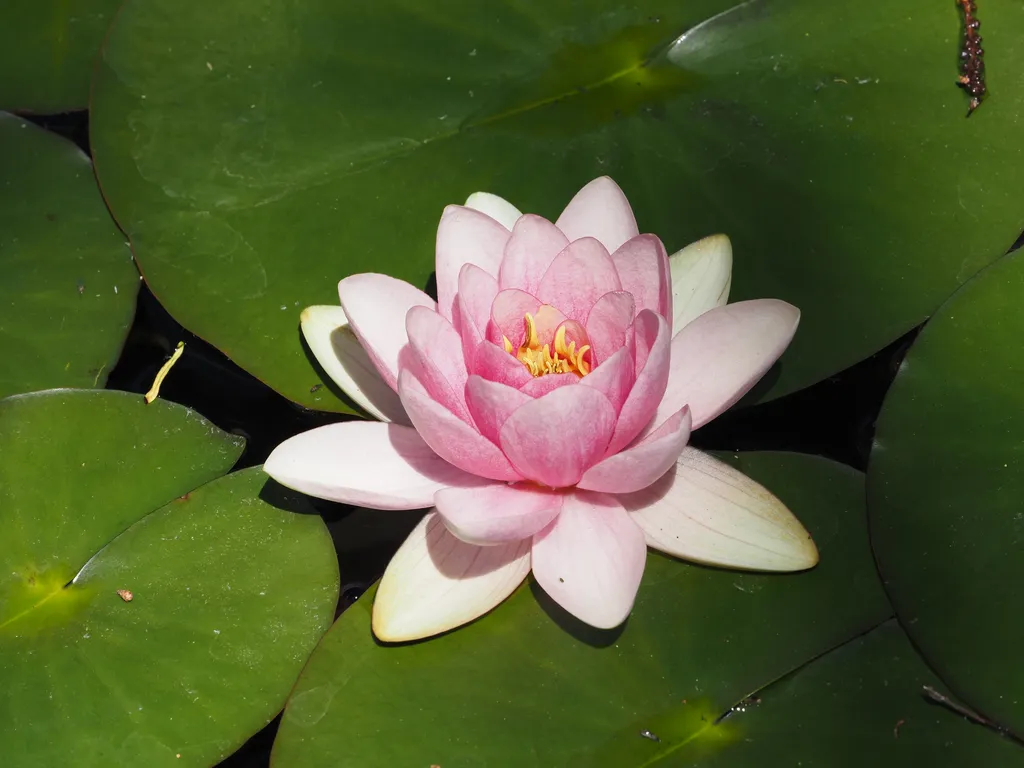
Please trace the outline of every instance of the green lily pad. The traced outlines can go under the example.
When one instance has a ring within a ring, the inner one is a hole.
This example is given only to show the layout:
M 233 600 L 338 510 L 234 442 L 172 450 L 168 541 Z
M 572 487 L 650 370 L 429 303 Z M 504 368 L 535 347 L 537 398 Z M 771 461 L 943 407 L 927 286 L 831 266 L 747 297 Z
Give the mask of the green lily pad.
M 0 108 L 47 114 L 83 109 L 87 106 L 91 77 L 102 39 L 121 1 L 115 0 L 5 0 L 3 23 L 0 27 L 0 71 L 5 75 L 0 80 Z
M 1024 671 L 1019 662 L 1024 619 L 1013 597 L 1014 586 L 1024 580 L 1024 387 L 1024 316 L 1019 309 L 1024 282 L 1024 254 L 1015 251 L 979 275 L 942 306 L 915 341 L 885 401 L 878 424 L 869 477 L 872 536 L 879 564 L 900 619 L 917 646 L 953 690 L 988 716 L 1016 730 L 1024 729 Z
M 658 233 L 671 251 L 715 231 L 731 235 L 735 253 L 734 299 L 778 296 L 803 309 L 802 330 L 760 396 L 777 396 L 810 384 L 862 359 L 921 322 L 957 285 L 1007 250 L 1024 226 L 1018 191 L 1024 156 L 1013 151 L 1024 115 L 1024 11 L 1010 2 L 983 7 L 990 97 L 969 121 L 966 96 L 956 87 L 959 19 L 954 3 L 900 0 L 878 13 L 859 0 L 754 0 L 648 0 L 626 6 L 614 0 L 577 5 L 534 0 L 482 4 L 448 0 L 424 8 L 396 0 L 365 4 L 304 0 L 256 12 L 241 0 L 225 3 L 132 0 L 118 16 L 98 64 L 92 107 L 92 138 L 99 177 L 115 216 L 130 237 L 149 284 L 174 317 L 293 401 L 321 410 L 349 410 L 326 388 L 299 342 L 298 313 L 307 305 L 336 302 L 336 281 L 354 272 L 383 271 L 422 286 L 432 271 L 435 228 L 443 206 L 481 189 L 503 195 L 523 209 L 554 217 L 582 184 L 605 173 L 618 181 L 634 204 L 641 230 Z
M 868 544 L 861 473 L 820 458 L 794 454 L 746 454 L 737 465 L 778 494 L 810 530 L 821 551 L 821 562 L 813 571 L 795 575 L 748 574 L 690 565 L 651 553 L 636 605 L 621 634 L 589 630 L 561 614 L 533 585 L 524 585 L 492 613 L 468 626 L 426 642 L 397 646 L 377 645 L 370 633 L 371 592 L 344 613 L 312 656 L 286 708 L 273 756 L 274 767 L 439 765 L 445 768 L 486 765 L 544 766 L 589 765 L 593 757 L 628 744 L 617 767 L 643 764 L 655 744 L 638 736 L 641 729 L 655 729 L 664 744 L 692 735 L 692 720 L 675 716 L 685 699 L 698 716 L 713 717 L 730 704 L 811 658 L 884 620 L 891 612 L 877 577 Z
M 139 277 L 123 235 L 112 221 L 97 187 L 90 160 L 74 145 L 15 116 L 0 113 L 0 275 L 0 381 L 0 397 L 27 391 L 59 387 L 102 387 L 120 352 L 134 314 Z
M 298 495 L 275 490 L 258 468 L 219 478 L 239 457 L 243 444 L 188 409 L 158 400 L 147 407 L 141 396 L 115 392 L 58 390 L 0 399 L 0 650 L 0 718 L 4 723 L 4 766 L 207 766 L 228 755 L 280 709 L 306 658 L 332 619 L 338 588 L 337 564 L 330 539 L 319 516 L 302 514 Z
M 923 685 L 941 690 L 941 684 L 920 658 L 896 622 L 889 622 L 863 637 L 854 640 L 759 693 L 759 703 L 744 702 L 720 726 L 719 741 L 728 741 L 724 749 L 704 750 L 696 764 L 693 750 L 667 753 L 647 765 L 659 768 L 697 764 L 709 768 L 823 766 L 830 768 L 862 768 L 866 765 L 901 767 L 910 766 L 1024 766 L 1024 748 L 991 730 L 979 726 L 922 696 Z

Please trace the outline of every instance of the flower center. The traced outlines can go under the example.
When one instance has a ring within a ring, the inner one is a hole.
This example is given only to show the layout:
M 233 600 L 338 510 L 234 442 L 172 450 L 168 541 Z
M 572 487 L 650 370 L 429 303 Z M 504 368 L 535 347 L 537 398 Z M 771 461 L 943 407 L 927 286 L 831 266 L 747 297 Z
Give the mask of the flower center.
M 590 364 L 584 358 L 591 348 L 589 344 L 584 345 L 577 349 L 576 341 L 566 342 L 566 324 L 559 325 L 553 340 L 553 352 L 549 343 L 541 344 L 537 331 L 535 321 L 531 313 L 526 313 L 524 320 L 526 327 L 524 341 L 517 351 L 513 351 L 512 343 L 507 337 L 502 336 L 506 353 L 512 354 L 523 363 L 535 378 L 550 373 L 574 373 L 581 378 L 590 372 Z

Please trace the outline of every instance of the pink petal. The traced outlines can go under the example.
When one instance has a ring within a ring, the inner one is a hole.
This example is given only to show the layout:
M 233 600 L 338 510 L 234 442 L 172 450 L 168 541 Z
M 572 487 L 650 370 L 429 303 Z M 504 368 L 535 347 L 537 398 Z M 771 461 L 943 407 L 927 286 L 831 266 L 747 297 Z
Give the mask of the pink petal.
M 474 323 L 481 332 L 485 331 L 491 316 L 491 308 L 498 292 L 498 284 L 496 279 L 474 264 L 465 264 L 460 272 L 458 286 L 458 294 L 459 300 Z
M 435 491 L 454 485 L 481 484 L 480 479 L 466 473 L 440 458 L 412 428 L 385 423 L 352 421 L 327 425 L 296 435 L 277 446 L 265 462 L 264 471 L 282 485 L 318 498 L 377 509 L 414 509 L 431 506 Z
M 631 239 L 613 253 L 612 259 L 620 278 L 623 290 L 632 294 L 636 302 L 636 310 L 649 309 L 667 318 L 671 318 L 672 298 L 672 288 L 670 268 L 666 251 L 661 241 L 655 235 L 645 234 Z
M 468 376 L 463 356 L 461 339 L 450 322 L 446 320 L 435 311 L 421 307 L 415 307 L 408 312 L 406 323 L 411 351 L 417 363 L 414 372 L 426 389 L 431 398 L 468 423 L 471 419 L 465 400 L 465 387 Z
M 446 206 L 438 227 L 436 243 L 436 276 L 438 296 L 438 311 L 447 319 L 451 319 L 454 300 L 458 290 L 459 274 L 465 264 L 471 263 L 480 267 L 491 276 L 496 277 L 510 233 L 506 228 L 489 216 L 473 209 L 460 206 Z
M 517 588 L 529 573 L 531 560 L 529 541 L 486 547 L 464 543 L 449 532 L 437 513 L 427 515 L 411 533 L 390 562 L 376 592 L 373 605 L 372 628 L 375 636 L 383 642 L 403 642 L 433 636 L 470 622 L 497 606 Z
M 590 182 L 575 195 L 556 222 L 556 226 L 564 232 L 570 241 L 585 237 L 593 237 L 599 240 L 611 254 L 623 244 L 639 233 L 631 207 L 622 190 L 609 177 L 601 177 Z
M 633 326 L 637 359 L 644 358 L 643 367 L 639 370 L 634 384 L 620 411 L 615 432 L 608 447 L 607 455 L 616 454 L 632 442 L 648 424 L 664 397 L 669 376 L 671 345 L 668 323 L 663 317 L 648 310 L 643 310 L 638 314 Z
M 518 209 L 502 197 L 486 192 L 477 192 L 470 195 L 466 202 L 465 206 L 479 211 L 491 217 L 511 231 L 516 222 L 522 214 Z
M 560 493 L 543 489 L 527 484 L 499 484 L 463 489 L 458 488 L 444 489 L 435 495 L 434 503 L 449 530 L 462 541 L 480 545 L 491 545 L 527 539 L 545 528 L 560 511 L 563 497 Z
M 687 447 L 682 452 L 675 467 L 649 487 L 639 492 L 618 497 L 644 532 L 649 546 L 679 558 L 720 566 L 766 571 L 796 571 L 813 567 L 818 561 L 818 552 L 809 534 L 783 503 L 766 489 L 737 470 L 695 449 Z
M 523 477 L 552 488 L 568 487 L 575 484 L 586 470 L 602 457 L 615 424 L 615 412 L 608 400 L 595 389 L 578 386 L 562 387 L 516 409 L 505 423 L 500 432 L 500 443 L 504 453 Z
M 542 303 L 537 297 L 518 289 L 501 290 L 495 297 L 490 310 L 491 321 L 486 334 L 487 340 L 500 347 L 503 343 L 503 337 L 508 338 L 515 350 L 521 345 L 525 336 L 525 315 L 528 313 L 535 316 Z
M 586 237 L 570 243 L 554 260 L 542 279 L 537 296 L 545 303 L 556 307 L 568 317 L 585 324 L 592 307 L 606 293 L 622 289 L 617 271 L 605 247 L 594 238 Z
M 577 487 L 589 490 L 618 494 L 635 492 L 647 487 L 664 475 L 675 463 L 688 441 L 691 428 L 691 418 L 688 410 L 685 406 L 681 411 L 667 421 L 663 426 L 635 445 L 608 457 L 589 469 L 580 480 Z
M 582 381 L 575 373 L 566 373 L 564 374 L 548 374 L 535 378 L 520 387 L 520 392 L 530 397 L 535 399 L 543 396 L 554 390 L 564 386 L 575 385 Z
M 440 457 L 471 474 L 495 480 L 513 481 L 522 479 L 498 448 L 472 426 L 463 421 L 432 399 L 423 384 L 408 367 L 403 369 L 399 377 L 399 395 L 413 425 L 423 439 Z
M 581 491 L 566 495 L 561 512 L 549 528 L 534 537 L 532 553 L 534 575 L 538 583 L 557 603 L 579 619 L 597 628 L 613 628 L 622 623 L 630 613 L 643 573 L 646 560 L 646 545 L 643 532 L 630 518 L 618 501 L 607 495 Z
M 352 328 L 379 373 L 393 389 L 397 388 L 400 350 L 408 343 L 405 321 L 409 309 L 416 306 L 435 308 L 435 303 L 423 292 L 404 282 L 383 274 L 363 273 L 344 278 L 338 285 L 341 304 Z
M 618 415 L 635 382 L 634 361 L 627 348 L 621 348 L 617 352 L 580 380 L 580 385 L 594 388 L 604 394 Z
M 654 429 L 685 404 L 690 406 L 694 430 L 717 417 L 735 403 L 755 384 L 783 353 L 794 335 L 800 318 L 799 309 L 785 302 L 771 298 L 730 304 L 712 309 L 700 316 L 677 333 L 671 344 L 671 366 L 667 390 L 648 428 Z
M 505 249 L 504 258 L 501 264 L 499 274 L 499 284 L 502 289 L 517 288 L 536 295 L 541 283 L 541 279 L 555 258 L 570 242 L 555 225 L 543 218 L 532 214 L 527 214 L 517 221 Z
M 478 375 L 471 375 L 466 386 L 466 397 L 469 409 L 475 424 L 481 434 L 496 445 L 500 443 L 499 436 L 501 428 L 510 415 L 519 407 L 530 402 L 531 397 L 508 385 L 488 380 Z
M 643 325 L 639 325 L 634 321 L 633 327 L 634 333 L 628 337 L 627 343 L 634 357 L 635 366 L 635 370 L 638 375 L 646 366 L 647 360 L 654 343 L 657 339 L 657 335 L 650 332 L 654 329 L 654 325 L 649 322 Z M 642 331 L 646 330 L 646 332 L 637 332 Z
M 591 309 L 586 321 L 586 329 L 592 349 L 591 354 L 593 361 L 598 365 L 626 345 L 627 333 L 632 325 L 637 309 L 633 296 L 625 291 L 608 292 L 600 297 Z
M 467 369 L 471 370 L 476 349 L 483 340 L 490 321 L 491 306 L 497 293 L 497 281 L 474 264 L 466 264 L 460 272 L 459 281 L 459 291 L 453 310 L 453 323 L 462 340 L 463 354 Z
M 466 307 L 460 294 L 456 299 L 453 309 L 452 323 L 459 335 L 461 340 L 463 357 L 468 372 L 473 369 L 476 350 L 484 340 L 482 331 L 473 320 L 470 312 Z
M 488 341 L 484 341 L 477 348 L 473 356 L 471 373 L 479 375 L 486 379 L 508 385 L 518 389 L 533 379 L 530 373 L 522 362 L 499 347 Z

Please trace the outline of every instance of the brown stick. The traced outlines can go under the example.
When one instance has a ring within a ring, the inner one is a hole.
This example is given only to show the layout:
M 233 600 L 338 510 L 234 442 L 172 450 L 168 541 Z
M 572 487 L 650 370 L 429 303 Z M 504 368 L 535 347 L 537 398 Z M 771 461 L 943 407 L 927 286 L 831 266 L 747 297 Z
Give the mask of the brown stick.
M 975 0 L 956 0 L 964 15 L 964 29 L 963 42 L 960 54 L 960 74 L 956 83 L 970 95 L 968 117 L 978 108 L 987 91 L 985 79 L 984 51 L 981 44 L 982 39 L 979 33 L 980 23 L 976 16 L 977 9 Z

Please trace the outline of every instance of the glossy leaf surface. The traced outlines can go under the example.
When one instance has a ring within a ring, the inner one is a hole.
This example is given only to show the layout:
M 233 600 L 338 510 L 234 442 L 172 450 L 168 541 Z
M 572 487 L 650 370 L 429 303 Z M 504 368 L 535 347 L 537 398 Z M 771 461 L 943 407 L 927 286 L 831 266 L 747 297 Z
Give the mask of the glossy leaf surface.
M 887 397 L 878 423 L 869 476 L 872 536 L 881 569 L 901 621 L 920 650 L 952 689 L 982 712 L 1016 731 L 1024 730 L 1024 671 L 1017 662 L 1024 622 L 1012 596 L 1017 583 L 1024 579 L 1024 511 L 1021 504 L 1024 493 L 1024 317 L 1019 308 L 1024 285 L 1024 255 L 1016 251 L 983 272 L 945 303 L 921 333 L 908 354 Z
M 123 235 L 112 221 L 97 187 L 90 160 L 74 145 L 15 116 L 0 113 L 0 348 L 0 397 L 27 391 L 60 387 L 102 387 L 117 359 L 133 317 L 139 278 Z
M 1011 768 L 1024 765 L 1024 748 L 992 730 L 970 722 L 948 708 L 923 696 L 924 685 L 947 694 L 941 683 L 919 657 L 907 637 L 895 622 L 886 623 L 863 637 L 854 640 L 759 693 L 755 702 L 744 702 L 719 726 L 724 731 L 718 740 L 728 742 L 720 751 L 677 751 L 648 764 L 653 768 L 694 765 L 711 768 L 826 766 L 833 768 L 860 768 L 866 765 L 897 768 L 913 765 L 954 766 L 984 765 Z
M 3 7 L 3 21 L 0 28 L 0 108 L 43 114 L 49 114 L 87 108 L 91 77 L 102 39 L 121 1 L 115 0 L 5 0 Z

